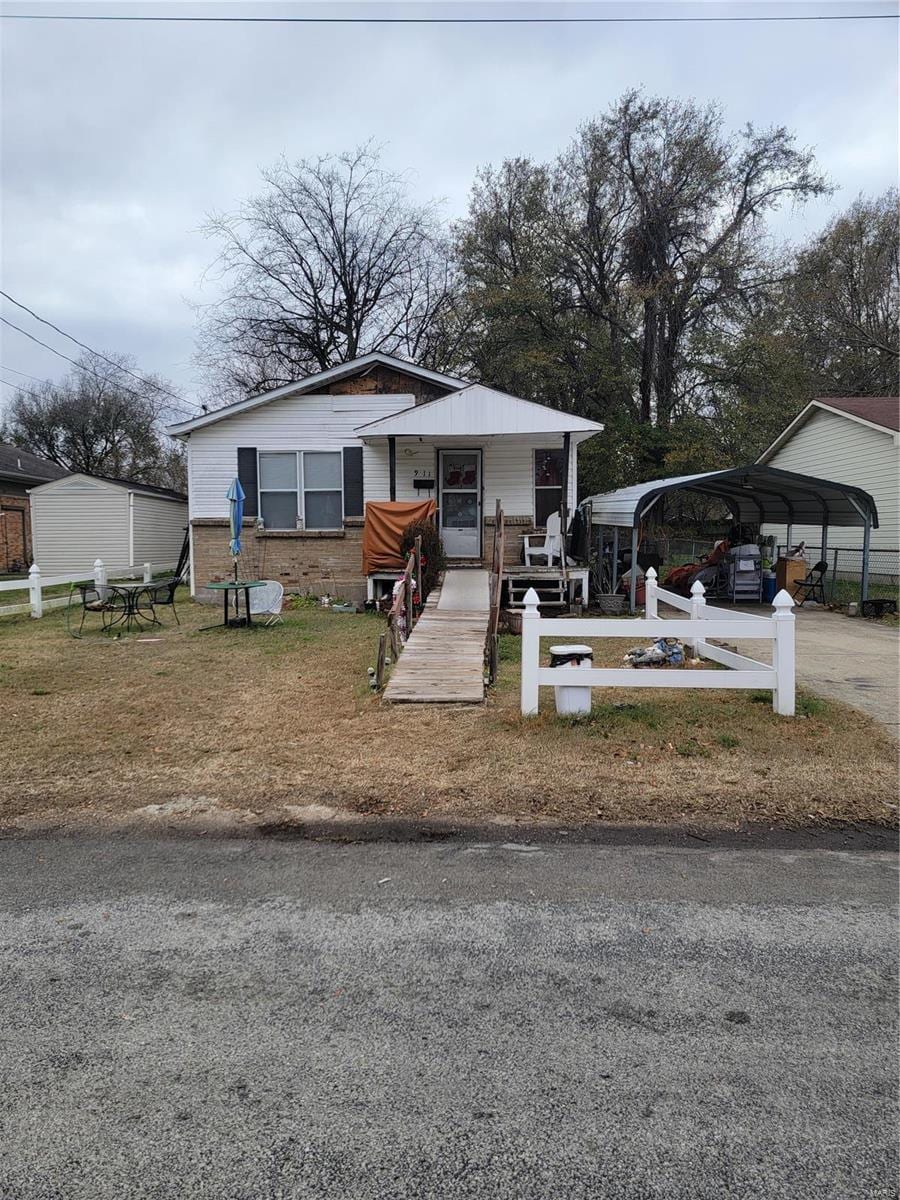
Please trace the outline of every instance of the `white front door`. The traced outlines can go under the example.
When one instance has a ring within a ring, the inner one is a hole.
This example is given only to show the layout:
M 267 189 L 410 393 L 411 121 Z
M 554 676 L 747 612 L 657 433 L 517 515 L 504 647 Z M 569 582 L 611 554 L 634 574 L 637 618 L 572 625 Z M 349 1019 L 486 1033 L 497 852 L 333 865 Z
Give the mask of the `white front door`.
M 441 450 L 439 454 L 440 525 L 445 554 L 451 558 L 481 558 L 481 449 Z

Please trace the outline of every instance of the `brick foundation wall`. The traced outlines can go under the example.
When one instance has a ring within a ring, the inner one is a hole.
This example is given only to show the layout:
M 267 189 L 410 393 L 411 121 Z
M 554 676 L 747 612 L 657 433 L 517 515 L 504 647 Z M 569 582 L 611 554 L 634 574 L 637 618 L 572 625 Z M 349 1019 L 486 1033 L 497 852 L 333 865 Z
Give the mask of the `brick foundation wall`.
M 362 570 L 362 518 L 357 521 L 348 520 L 343 531 L 335 533 L 319 533 L 312 531 L 258 532 L 253 521 L 244 521 L 239 572 L 243 577 L 277 580 L 287 590 L 319 596 L 326 593 L 356 602 L 365 601 L 366 585 Z M 228 521 L 214 519 L 194 519 L 192 529 L 195 580 L 198 591 L 206 583 L 228 578 L 232 571 L 232 561 L 228 551 Z
M 20 564 L 27 570 L 31 562 L 30 513 L 28 497 L 18 494 L 4 494 L 0 488 L 0 538 L 0 572 L 9 572 L 14 564 Z
M 320 533 L 310 531 L 258 532 L 254 520 L 245 520 L 242 536 L 242 553 L 238 571 L 243 577 L 278 580 L 287 590 L 319 596 L 326 593 L 357 602 L 365 601 L 366 583 L 362 570 L 362 547 L 363 519 L 348 519 L 342 532 Z M 195 587 L 231 577 L 232 563 L 228 550 L 228 520 L 208 518 L 192 520 Z M 522 562 L 522 538 L 535 531 L 531 516 L 505 516 L 505 543 L 504 562 L 508 567 Z M 492 515 L 484 520 L 482 564 L 488 569 L 491 564 L 494 528 L 494 519 Z

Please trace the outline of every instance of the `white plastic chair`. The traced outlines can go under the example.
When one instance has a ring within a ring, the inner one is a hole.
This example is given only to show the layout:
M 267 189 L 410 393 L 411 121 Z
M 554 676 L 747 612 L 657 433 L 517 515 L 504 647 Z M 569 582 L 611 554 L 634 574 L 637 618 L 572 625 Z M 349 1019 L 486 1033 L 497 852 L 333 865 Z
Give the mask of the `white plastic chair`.
M 546 518 L 545 537 L 538 539 L 528 535 L 524 539 L 524 546 L 525 564 L 529 566 L 534 565 L 534 559 L 546 559 L 547 566 L 552 566 L 555 559 L 561 561 L 562 545 L 560 512 L 553 512 Z
M 255 616 L 267 616 L 264 625 L 269 626 L 282 621 L 281 612 L 283 602 L 284 590 L 283 585 L 276 581 L 264 581 L 264 587 L 250 589 L 250 613 Z

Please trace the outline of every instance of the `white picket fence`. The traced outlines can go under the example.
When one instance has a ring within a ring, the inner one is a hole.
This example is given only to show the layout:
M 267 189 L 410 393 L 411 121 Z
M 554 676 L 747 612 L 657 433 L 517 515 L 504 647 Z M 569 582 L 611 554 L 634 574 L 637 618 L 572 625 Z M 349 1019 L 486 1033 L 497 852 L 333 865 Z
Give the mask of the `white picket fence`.
M 151 564 L 146 562 L 141 566 L 109 567 L 99 557 L 89 571 L 43 577 L 37 564 L 30 568 L 27 584 L 20 580 L 0 582 L 0 594 L 28 590 L 29 596 L 28 602 L 0 606 L 0 616 L 12 615 L 30 612 L 32 617 L 40 618 L 46 610 L 68 605 L 68 595 L 44 598 L 42 590 L 65 584 L 92 582 L 99 589 L 105 588 L 109 580 L 135 578 L 142 574 L 143 581 L 150 582 L 157 575 L 165 571 L 174 572 L 178 563 Z
M 539 708 L 539 689 L 543 686 L 581 686 L 643 688 L 703 688 L 772 690 L 774 712 L 789 717 L 795 714 L 795 635 L 792 597 L 783 589 L 775 596 L 772 616 L 763 617 L 706 605 L 703 584 L 693 583 L 690 600 L 659 587 L 652 567 L 646 574 L 645 617 L 627 620 L 604 618 L 541 618 L 538 608 L 539 594 L 531 588 L 525 596 L 522 624 L 521 713 L 535 716 Z M 541 638 L 554 637 L 571 642 L 600 638 L 635 639 L 677 638 L 693 648 L 695 655 L 727 667 L 728 671 L 693 669 L 542 667 L 540 663 Z M 709 643 L 708 638 L 771 640 L 773 644 L 771 666 Z M 689 618 L 658 617 L 658 603 L 662 602 L 687 613 Z

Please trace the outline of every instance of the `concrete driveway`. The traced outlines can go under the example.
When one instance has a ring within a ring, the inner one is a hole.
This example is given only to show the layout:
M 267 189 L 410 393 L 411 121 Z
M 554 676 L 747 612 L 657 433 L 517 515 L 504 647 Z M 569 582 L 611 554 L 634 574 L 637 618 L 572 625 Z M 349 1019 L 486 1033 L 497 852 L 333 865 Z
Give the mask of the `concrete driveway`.
M 723 1200 L 886 1200 L 895 1196 L 896 860 L 890 853 L 537 844 L 338 845 L 269 841 L 141 839 L 133 835 L 102 840 L 29 836 L 0 842 L 0 1196 L 18 1200 L 277 1200 L 329 1198 L 344 1200 L 548 1200 Z
M 861 618 L 851 618 L 827 610 L 804 607 L 796 610 L 797 677 L 799 682 L 818 694 L 855 706 L 876 719 L 897 738 L 900 715 L 899 668 L 900 630 Z M 741 652 L 765 662 L 771 662 L 771 644 L 763 642 L 742 642 L 739 647 Z M 747 612 L 762 613 L 760 608 L 747 608 Z M 772 609 L 766 608 L 764 615 L 769 615 Z

